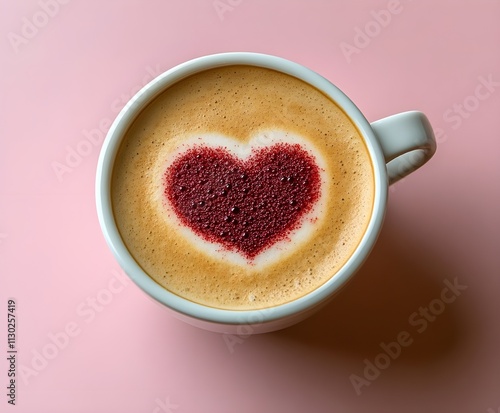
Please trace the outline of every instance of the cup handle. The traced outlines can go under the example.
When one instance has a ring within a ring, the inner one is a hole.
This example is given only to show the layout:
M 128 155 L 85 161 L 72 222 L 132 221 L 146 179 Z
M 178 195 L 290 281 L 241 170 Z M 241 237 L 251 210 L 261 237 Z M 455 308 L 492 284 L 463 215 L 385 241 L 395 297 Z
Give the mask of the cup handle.
M 425 164 L 434 154 L 436 150 L 436 143 L 432 128 L 427 118 L 423 113 L 416 111 L 409 111 L 390 116 L 371 123 L 371 126 L 381 146 L 385 160 L 387 164 L 387 171 L 389 180 L 389 184 L 393 184 Z

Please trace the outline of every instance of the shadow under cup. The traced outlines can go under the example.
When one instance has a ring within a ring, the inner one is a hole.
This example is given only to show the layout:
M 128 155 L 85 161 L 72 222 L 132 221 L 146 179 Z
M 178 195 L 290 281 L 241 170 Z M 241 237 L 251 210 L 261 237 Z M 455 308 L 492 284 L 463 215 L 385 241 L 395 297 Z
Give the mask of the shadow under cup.
M 121 111 L 112 125 L 105 139 L 98 162 L 96 182 L 96 201 L 99 221 L 106 240 L 113 254 L 127 275 L 147 294 L 172 312 L 178 318 L 195 326 L 217 332 L 237 334 L 245 328 L 246 333 L 262 333 L 284 328 L 303 320 L 329 301 L 352 277 L 367 257 L 373 246 L 380 231 L 385 213 L 389 180 L 386 167 L 387 156 L 370 124 L 347 96 L 322 76 L 300 65 L 278 57 L 252 53 L 226 53 L 198 58 L 182 64 L 158 76 L 136 94 Z M 313 86 L 334 101 L 349 117 L 364 139 L 373 165 L 374 185 L 374 197 L 372 213 L 368 226 L 357 248 L 342 268 L 325 283 L 313 291 L 293 301 L 273 307 L 256 310 L 228 310 L 209 307 L 190 301 L 170 292 L 158 284 L 141 268 L 127 248 L 121 236 L 114 218 L 111 197 L 111 183 L 114 163 L 121 143 L 127 131 L 141 111 L 166 89 L 186 77 L 205 70 L 230 65 L 246 65 L 267 68 L 293 76 Z

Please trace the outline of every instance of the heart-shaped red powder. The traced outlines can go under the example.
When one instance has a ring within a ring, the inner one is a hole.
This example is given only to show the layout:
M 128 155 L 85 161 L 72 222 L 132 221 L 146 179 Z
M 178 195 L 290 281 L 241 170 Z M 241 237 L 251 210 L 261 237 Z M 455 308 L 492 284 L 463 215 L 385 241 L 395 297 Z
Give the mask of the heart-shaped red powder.
M 167 169 L 164 176 L 164 191 L 166 198 L 182 223 L 207 241 L 219 243 L 230 250 L 236 250 L 250 260 L 270 246 L 286 238 L 300 223 L 301 218 L 311 210 L 320 196 L 320 171 L 313 157 L 298 144 L 281 143 L 254 151 L 248 159 L 243 160 L 233 155 L 223 148 L 215 148 L 204 146 L 193 147 L 178 156 Z

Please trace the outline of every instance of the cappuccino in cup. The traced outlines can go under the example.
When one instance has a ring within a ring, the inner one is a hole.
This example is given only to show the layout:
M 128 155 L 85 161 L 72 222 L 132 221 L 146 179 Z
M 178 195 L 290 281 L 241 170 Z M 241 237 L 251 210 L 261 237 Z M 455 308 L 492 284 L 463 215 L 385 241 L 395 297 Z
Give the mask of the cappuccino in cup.
M 320 90 L 298 78 L 272 69 L 248 65 L 230 65 L 204 70 L 181 79 L 164 90 L 142 110 L 124 134 L 114 162 L 110 188 L 113 216 L 126 248 L 148 276 L 169 292 L 195 303 L 222 310 L 259 310 L 292 302 L 314 291 L 336 275 L 357 249 L 367 229 L 374 206 L 375 189 L 374 166 L 363 136 L 343 109 Z

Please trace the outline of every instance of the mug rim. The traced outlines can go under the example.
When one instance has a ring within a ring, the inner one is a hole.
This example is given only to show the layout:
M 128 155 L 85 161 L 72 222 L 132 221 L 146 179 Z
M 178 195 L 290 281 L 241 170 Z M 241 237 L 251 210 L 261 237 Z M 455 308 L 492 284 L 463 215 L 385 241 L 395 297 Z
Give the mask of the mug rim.
M 302 65 L 277 56 L 251 52 L 229 52 L 203 56 L 182 63 L 164 72 L 152 80 L 135 94 L 117 115 L 108 132 L 102 146 L 98 161 L 96 177 L 96 203 L 99 222 L 107 243 L 115 258 L 129 278 L 152 298 L 186 318 L 186 317 L 211 323 L 237 325 L 255 322 L 260 324 L 291 317 L 310 310 L 328 301 L 352 278 L 368 256 L 379 234 L 385 214 L 388 190 L 388 180 L 385 160 L 380 146 L 370 124 L 354 103 L 333 83 L 314 71 Z M 372 213 L 367 227 L 357 247 L 344 265 L 323 284 L 312 291 L 294 300 L 275 306 L 261 309 L 243 310 L 222 309 L 203 305 L 181 297 L 169 291 L 154 281 L 135 260 L 123 241 L 114 218 L 111 199 L 111 181 L 115 159 L 125 133 L 142 110 L 161 93 L 175 83 L 191 75 L 209 69 L 232 65 L 247 65 L 267 68 L 293 76 L 311 85 L 329 97 L 345 112 L 362 136 L 371 158 L 374 177 L 374 195 Z

